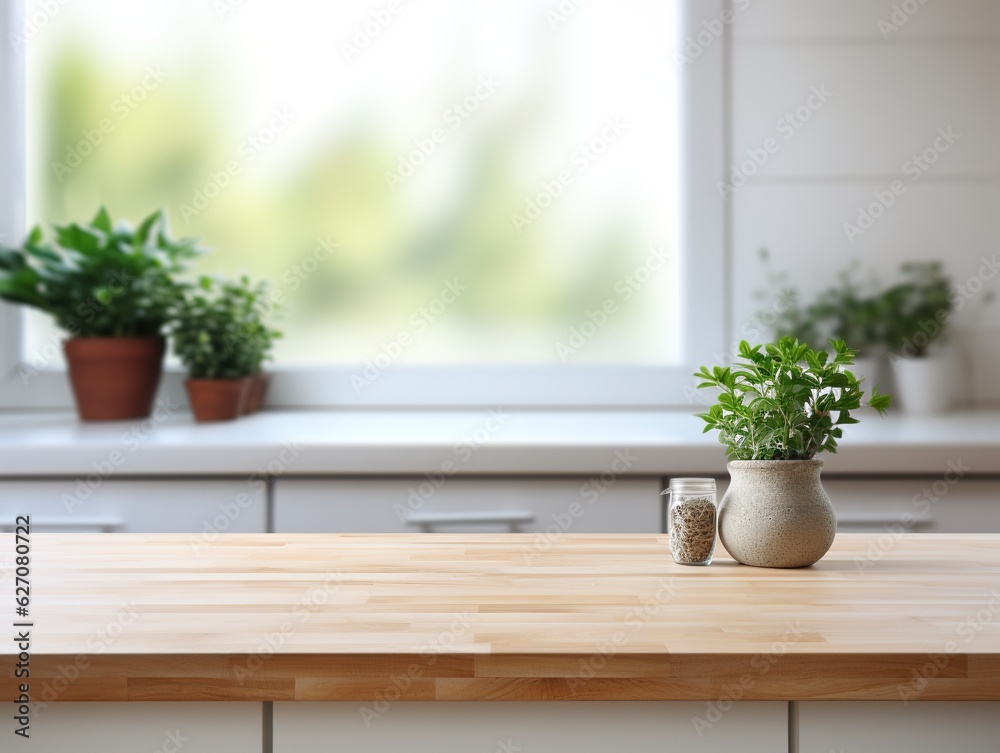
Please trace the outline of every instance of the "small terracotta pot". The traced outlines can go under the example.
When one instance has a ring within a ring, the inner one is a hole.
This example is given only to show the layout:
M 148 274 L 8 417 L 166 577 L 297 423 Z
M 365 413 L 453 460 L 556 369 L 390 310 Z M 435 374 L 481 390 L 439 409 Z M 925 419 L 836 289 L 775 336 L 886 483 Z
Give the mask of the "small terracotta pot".
M 243 411 L 243 415 L 250 415 L 259 411 L 265 399 L 270 380 L 270 375 L 262 372 L 249 376 L 250 382 L 246 403 Z
M 79 417 L 85 421 L 107 421 L 145 418 L 150 414 L 160 379 L 165 342 L 163 337 L 136 338 L 128 337 L 78 337 L 66 341 L 63 346 L 69 369 L 69 375 Z
M 244 403 L 250 386 L 250 378 L 234 378 L 230 379 L 189 379 L 184 382 L 195 421 L 202 422 L 229 421 L 237 418 Z

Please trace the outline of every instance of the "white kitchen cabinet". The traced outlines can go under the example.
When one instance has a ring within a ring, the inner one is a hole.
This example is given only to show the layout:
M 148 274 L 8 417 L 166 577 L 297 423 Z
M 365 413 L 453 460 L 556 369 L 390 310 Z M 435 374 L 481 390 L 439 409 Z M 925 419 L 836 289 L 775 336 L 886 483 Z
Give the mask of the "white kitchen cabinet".
M 620 478 L 606 483 L 597 478 L 528 479 L 508 478 L 438 478 L 439 483 L 422 477 L 398 479 L 337 479 L 321 480 L 277 479 L 274 492 L 274 516 L 276 533 L 331 532 L 345 533 L 458 532 L 647 533 L 659 533 L 661 528 L 660 478 Z
M 263 482 L 252 485 L 245 480 L 131 480 L 87 478 L 37 481 L 0 481 L 0 531 L 11 530 L 17 516 L 30 514 L 32 532 L 222 533 L 261 533 L 266 531 L 266 489 Z
M 30 738 L 24 741 L 23 749 L 32 753 L 166 753 L 261 753 L 263 737 L 262 703 L 198 703 L 194 702 L 152 703 L 145 702 L 123 703 L 72 702 L 51 704 L 32 713 Z M 19 749 L 16 740 L 0 746 L 4 750 Z M 5 729 L 5 736 L 9 741 L 14 735 Z
M 711 728 L 698 730 L 692 720 L 706 714 L 705 702 L 587 702 L 397 702 L 375 719 L 361 711 L 371 704 L 348 702 L 287 702 L 274 704 L 274 753 L 345 751 L 405 751 L 409 753 L 600 753 L 734 753 L 774 753 L 787 750 L 787 704 L 782 702 L 747 702 L 734 704 Z
M 961 533 L 1000 533 L 1000 481 L 974 478 L 949 478 L 943 473 L 936 476 L 868 479 L 823 476 L 823 484 L 837 512 L 839 531 L 855 533 L 868 532 Z M 728 485 L 728 477 L 717 481 L 720 501 Z
M 888 525 L 893 531 L 900 527 L 915 532 L 938 533 L 1000 533 L 1000 481 L 953 477 L 950 483 L 944 474 L 935 477 L 867 480 L 863 479 L 825 479 L 824 484 L 837 512 L 840 530 L 850 532 L 885 531 Z
M 799 753 L 916 753 L 940 753 L 946 751 L 965 753 L 995 753 L 1000 747 L 1000 702 L 915 701 L 910 703 L 873 701 L 865 702 L 818 701 L 799 703 Z

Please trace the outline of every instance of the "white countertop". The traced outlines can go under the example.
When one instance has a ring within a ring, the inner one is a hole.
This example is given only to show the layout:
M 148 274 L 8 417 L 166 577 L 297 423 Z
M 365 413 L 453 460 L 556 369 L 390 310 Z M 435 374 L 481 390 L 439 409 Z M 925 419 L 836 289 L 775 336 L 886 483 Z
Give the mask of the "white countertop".
M 186 411 L 168 411 L 145 422 L 79 424 L 71 414 L 21 413 L 0 414 L 0 477 L 76 476 L 113 470 L 117 476 L 244 475 L 266 470 L 287 475 L 320 475 L 421 474 L 442 470 L 449 474 L 595 474 L 611 468 L 618 452 L 625 458 L 631 475 L 725 474 L 725 457 L 713 434 L 702 434 L 702 422 L 686 412 L 650 411 L 581 412 L 577 411 L 504 411 L 498 414 L 487 411 L 378 411 L 266 412 L 228 423 L 195 425 Z M 972 467 L 971 475 L 1000 474 L 1000 410 L 982 410 L 927 417 L 866 415 L 860 425 L 846 427 L 840 454 L 824 456 L 827 474 L 939 474 L 950 460 Z

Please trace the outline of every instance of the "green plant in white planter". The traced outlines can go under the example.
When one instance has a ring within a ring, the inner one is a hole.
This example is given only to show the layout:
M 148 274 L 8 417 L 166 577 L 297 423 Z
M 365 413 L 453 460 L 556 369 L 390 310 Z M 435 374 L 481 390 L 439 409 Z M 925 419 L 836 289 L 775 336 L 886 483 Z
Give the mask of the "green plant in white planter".
M 793 338 L 786 337 L 773 344 L 752 346 L 742 341 L 739 348 L 740 362 L 731 367 L 702 368 L 695 376 L 701 380 L 698 387 L 720 389 L 716 404 L 698 416 L 706 422 L 705 431 L 718 430 L 720 442 L 726 446 L 732 482 L 719 507 L 719 536 L 728 553 L 743 564 L 762 567 L 802 567 L 814 564 L 831 548 L 836 532 L 836 516 L 819 478 L 824 463 L 815 456 L 822 452 L 835 452 L 844 426 L 860 422 L 851 414 L 862 406 L 863 387 L 849 369 L 855 354 L 842 340 L 830 340 L 832 354 L 815 350 Z M 889 407 L 891 398 L 874 387 L 867 404 L 883 415 Z
M 827 290 L 821 294 L 816 304 L 819 315 L 830 322 L 828 337 L 850 343 L 856 354 L 852 371 L 860 379 L 864 380 L 866 389 L 876 385 L 884 378 L 883 366 L 886 358 L 886 344 L 888 319 L 884 297 L 878 289 L 873 279 L 866 282 L 858 279 L 850 269 L 839 273 L 840 284 Z
M 886 290 L 882 298 L 889 327 L 887 342 L 896 383 L 895 387 L 902 409 L 908 413 L 941 413 L 951 408 L 955 396 L 953 386 L 956 380 L 954 357 L 946 351 L 953 300 L 952 284 L 939 262 L 907 263 L 902 268 L 904 281 Z
M 828 320 L 829 311 L 816 302 L 805 305 L 800 292 L 791 282 L 787 271 L 774 269 L 771 265 L 770 253 L 765 247 L 758 252 L 767 280 L 767 288 L 756 291 L 754 295 L 762 303 L 766 302 L 764 309 L 757 313 L 757 320 L 766 324 L 775 338 L 792 337 L 804 343 L 818 347 L 824 343 L 830 328 Z
M 881 291 L 873 274 L 869 273 L 863 278 L 855 274 L 856 264 L 838 273 L 838 284 L 821 291 L 814 300 L 806 305 L 790 283 L 788 274 L 771 269 L 768 251 L 762 250 L 759 255 L 765 267 L 770 291 L 757 293 L 759 298 L 774 294 L 785 305 L 770 313 L 771 331 L 775 338 L 791 336 L 818 349 L 825 349 L 828 338 L 847 341 L 856 352 L 853 371 L 858 378 L 864 377 L 866 388 L 879 383 L 883 376 L 890 322 L 886 296 Z

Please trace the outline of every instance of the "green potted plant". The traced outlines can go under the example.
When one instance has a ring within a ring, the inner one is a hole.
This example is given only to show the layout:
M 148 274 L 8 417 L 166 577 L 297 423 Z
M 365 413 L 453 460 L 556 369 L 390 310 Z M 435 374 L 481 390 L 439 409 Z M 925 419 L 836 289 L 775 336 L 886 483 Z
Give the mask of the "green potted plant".
M 775 338 L 792 337 L 817 349 L 826 342 L 824 333 L 827 329 L 826 319 L 828 312 L 818 304 L 803 305 L 801 293 L 790 282 L 787 272 L 773 269 L 770 262 L 770 252 L 765 247 L 757 252 L 765 272 L 768 288 L 755 291 L 755 297 L 759 300 L 768 302 L 766 309 L 758 313 L 757 319 L 767 325 Z
M 54 227 L 54 241 L 47 243 L 40 227 L 34 227 L 20 248 L 0 248 L 0 297 L 10 302 L 33 307 L 51 315 L 68 336 L 64 348 L 79 417 L 84 420 L 119 420 L 148 417 L 159 382 L 165 343 L 163 333 L 183 288 L 174 278 L 199 251 L 194 240 L 171 241 L 163 212 L 154 212 L 133 230 L 126 222 L 115 225 L 103 206 L 88 226 L 74 223 Z
M 883 292 L 883 304 L 888 324 L 887 340 L 901 408 L 906 412 L 924 414 L 944 412 L 952 406 L 954 399 L 954 360 L 947 351 L 948 328 L 953 306 L 951 281 L 943 272 L 940 262 L 905 263 L 901 268 L 905 280 Z
M 233 420 L 244 412 L 251 394 L 252 377 L 259 373 L 277 332 L 268 328 L 262 321 L 259 306 L 266 289 L 264 283 L 253 285 L 244 277 L 237 281 L 218 280 L 201 276 L 197 285 L 188 290 L 178 311 L 172 330 L 175 352 L 189 372 L 185 385 L 195 419 L 199 422 Z
M 241 331 L 241 335 L 250 365 L 250 383 L 247 399 L 242 413 L 249 414 L 257 412 L 261 407 L 265 399 L 270 380 L 269 376 L 263 369 L 264 363 L 272 358 L 272 351 L 275 340 L 280 339 L 283 333 L 267 325 L 264 314 L 269 312 L 267 305 L 268 299 L 268 285 L 262 281 L 252 286 L 247 278 L 242 278 L 244 303 L 249 312 Z
M 867 385 L 874 385 L 882 381 L 886 352 L 886 336 L 888 320 L 884 297 L 873 282 L 866 285 L 855 278 L 849 270 L 839 273 L 840 285 L 824 291 L 813 308 L 817 317 L 826 324 L 825 329 L 828 337 L 850 343 L 856 354 L 852 372 Z
M 820 480 L 823 461 L 815 457 L 822 452 L 835 452 L 845 425 L 859 423 L 851 413 L 862 406 L 862 386 L 849 368 L 855 354 L 843 341 L 830 340 L 831 353 L 815 350 L 793 338 L 785 337 L 772 344 L 751 346 L 744 340 L 739 347 L 740 362 L 731 367 L 702 368 L 694 375 L 700 379 L 699 387 L 720 390 L 715 404 L 698 416 L 705 421 L 705 431 L 716 429 L 729 457 L 730 485 L 720 505 L 718 531 L 725 549 L 740 563 L 760 567 L 785 568 L 812 566 L 830 549 L 836 532 L 836 516 Z M 889 408 L 890 396 L 880 394 L 876 385 L 867 403 L 882 415 Z
M 850 342 L 857 353 L 852 371 L 869 385 L 877 384 L 882 380 L 886 351 L 886 312 L 885 301 L 873 279 L 866 283 L 858 280 L 849 269 L 839 274 L 839 284 L 822 291 L 811 304 L 804 305 L 796 289 L 790 285 L 787 273 L 773 270 L 770 265 L 770 253 L 765 249 L 761 249 L 759 256 L 765 269 L 769 290 L 757 291 L 758 300 L 773 296 L 783 304 L 778 311 L 760 312 L 758 318 L 769 317 L 771 334 L 776 338 L 793 337 L 817 350 L 825 348 L 829 338 Z

